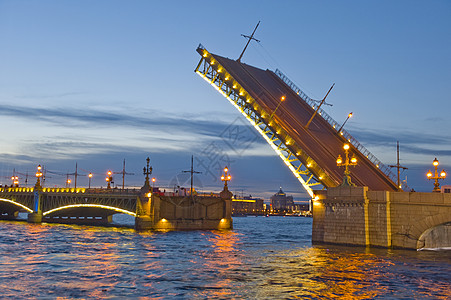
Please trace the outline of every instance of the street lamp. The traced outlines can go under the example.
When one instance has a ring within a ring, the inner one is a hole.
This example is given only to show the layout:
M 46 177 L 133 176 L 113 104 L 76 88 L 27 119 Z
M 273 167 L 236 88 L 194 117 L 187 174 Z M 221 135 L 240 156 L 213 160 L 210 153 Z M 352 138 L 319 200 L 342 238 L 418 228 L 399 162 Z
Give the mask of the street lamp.
M 346 119 L 338 131 L 339 132 L 340 132 L 348 120 L 348 119 L 352 117 L 353 113 L 351 112 L 350 112 L 347 117 Z
M 349 166 L 353 166 L 357 165 L 357 159 L 353 153 L 353 155 L 350 160 L 349 157 L 349 153 L 350 145 L 346 143 L 345 143 L 343 147 L 345 151 L 345 161 L 343 162 L 341 155 L 339 155 L 336 161 L 338 167 L 344 166 L 345 168 L 344 174 L 343 181 L 342 185 L 349 186 L 356 186 L 351 181 Z
M 268 120 L 268 122 L 270 121 L 278 109 L 279 107 L 286 98 L 285 96 L 282 96 L 279 103 L 273 112 L 270 116 Z
M 90 172 L 88 175 L 89 181 L 88 188 L 90 188 L 91 184 L 91 179 L 93 176 L 94 175 Z
M 105 180 L 106 180 L 108 185 L 107 188 L 107 189 L 111 189 L 111 183 L 115 183 L 113 182 L 112 171 L 109 170 L 107 173 L 107 176 Z
M 429 180 L 434 179 L 434 181 L 435 179 L 433 192 L 440 192 L 440 188 L 438 180 L 441 179 L 445 179 L 447 174 L 446 173 L 443 169 L 440 173 L 439 175 L 438 172 L 438 168 L 439 162 L 436 157 L 433 162 L 434 169 L 435 169 L 434 173 L 434 177 L 431 171 L 429 170 L 426 175 Z
M 224 189 L 227 189 L 227 182 L 231 180 L 231 176 L 232 175 L 228 174 L 228 169 L 227 165 L 224 169 L 224 173 L 221 177 L 221 180 L 224 181 Z
M 38 165 L 36 175 L 37 178 L 36 187 L 40 187 L 40 177 L 42 177 L 43 176 L 42 169 L 41 165 Z
M 12 176 L 11 179 L 13 182 L 13 186 L 15 187 L 19 187 L 19 180 L 18 176 Z
M 154 185 L 156 181 L 156 179 L 154 176 L 152 179 L 152 193 L 154 190 Z

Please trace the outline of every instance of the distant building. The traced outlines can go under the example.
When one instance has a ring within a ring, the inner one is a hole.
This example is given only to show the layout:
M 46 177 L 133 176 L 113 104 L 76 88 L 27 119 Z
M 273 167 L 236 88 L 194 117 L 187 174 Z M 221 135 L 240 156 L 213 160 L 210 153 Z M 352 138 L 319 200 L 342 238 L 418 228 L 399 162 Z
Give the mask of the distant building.
M 451 193 L 451 185 L 445 185 L 441 186 L 441 192 L 444 193 Z
M 235 196 L 232 200 L 232 212 L 235 214 L 263 214 L 264 212 L 264 203 L 263 199 L 257 198 L 252 198 L 251 196 L 245 197 L 239 197 Z
M 287 196 L 282 190 L 282 188 L 280 188 L 279 192 L 275 194 L 270 198 L 271 202 L 272 209 L 275 210 L 294 210 L 295 205 L 292 196 Z

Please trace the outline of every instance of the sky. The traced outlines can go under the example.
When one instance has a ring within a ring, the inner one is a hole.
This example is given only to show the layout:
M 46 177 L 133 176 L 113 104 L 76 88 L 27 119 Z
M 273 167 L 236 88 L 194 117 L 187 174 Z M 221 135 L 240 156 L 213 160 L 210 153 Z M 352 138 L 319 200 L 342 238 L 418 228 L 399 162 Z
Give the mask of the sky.
M 424 177 L 436 156 L 441 168 L 451 171 L 451 96 L 451 1 L 238 1 L 216 2 L 194 1 L 132 1 L 0 0 L 0 124 L 2 140 L 0 144 L 0 184 L 11 184 L 10 178 L 14 170 L 20 174 L 22 186 L 26 174 L 34 174 L 38 163 L 46 167 L 46 186 L 64 186 L 68 173 L 73 173 L 78 164 L 78 186 L 88 186 L 87 173 L 93 172 L 92 186 L 105 186 L 106 171 L 120 172 L 126 159 L 126 186 L 141 186 L 144 179 L 142 173 L 146 157 L 150 156 L 156 185 L 171 191 L 175 185 L 188 185 L 190 162 L 193 154 L 195 170 L 202 172 L 195 177 L 195 184 L 200 191 L 220 190 L 219 166 L 227 164 L 233 177 L 229 185 L 233 193 L 268 198 L 281 188 L 297 200 L 304 200 L 309 196 L 276 154 L 228 101 L 193 71 L 201 58 L 195 50 L 200 42 L 210 52 L 233 59 L 237 59 L 247 41 L 240 34 L 250 34 L 257 23 L 261 21 L 255 36 L 261 43 L 252 42 L 241 61 L 263 69 L 279 69 L 313 99 L 321 99 L 334 82 L 335 86 L 328 98 L 327 112 L 340 124 L 352 110 L 353 114 L 345 128 L 386 165 L 396 164 L 396 141 L 400 142 L 400 164 L 409 168 L 400 175 L 415 191 L 431 191 L 434 185 Z M 248 142 L 230 147 L 223 137 L 229 126 L 237 126 L 247 132 Z M 115 184 L 122 184 L 121 175 L 115 174 Z M 28 185 L 34 184 L 34 178 L 29 178 Z M 451 184 L 446 178 L 441 184 Z

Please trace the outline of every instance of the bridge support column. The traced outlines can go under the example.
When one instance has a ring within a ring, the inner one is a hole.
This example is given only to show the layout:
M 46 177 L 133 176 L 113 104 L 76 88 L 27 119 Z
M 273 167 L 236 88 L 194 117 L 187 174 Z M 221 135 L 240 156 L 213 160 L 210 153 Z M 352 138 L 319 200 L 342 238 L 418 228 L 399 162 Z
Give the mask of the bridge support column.
M 228 230 L 233 229 L 232 210 L 232 198 L 233 194 L 229 191 L 227 186 L 225 186 L 223 190 L 223 191 L 220 192 L 220 196 L 223 200 L 224 201 L 223 212 L 223 217 L 220 221 L 219 226 L 218 224 L 218 229 L 226 229 Z
M 374 224 L 371 223 L 373 217 L 369 210 L 369 201 L 366 195 L 369 187 L 338 186 L 340 187 L 330 188 L 326 191 L 315 191 L 315 198 L 313 201 L 313 216 L 312 241 L 321 243 L 344 244 L 366 246 L 370 246 L 370 232 L 372 232 Z
M 152 194 L 151 187 L 145 184 L 141 189 L 141 193 L 137 200 L 136 212 L 135 223 L 135 230 L 140 231 L 144 231 L 153 229 L 154 225 L 154 198 Z
M 34 197 L 33 212 L 28 214 L 27 221 L 30 223 L 41 223 L 43 215 L 42 216 L 41 202 L 42 192 L 42 188 L 39 183 L 39 181 L 38 181 L 34 189 Z
M 27 218 L 27 222 L 30 223 L 41 223 L 42 221 L 42 213 L 38 213 L 32 212 L 34 213 L 29 213 Z

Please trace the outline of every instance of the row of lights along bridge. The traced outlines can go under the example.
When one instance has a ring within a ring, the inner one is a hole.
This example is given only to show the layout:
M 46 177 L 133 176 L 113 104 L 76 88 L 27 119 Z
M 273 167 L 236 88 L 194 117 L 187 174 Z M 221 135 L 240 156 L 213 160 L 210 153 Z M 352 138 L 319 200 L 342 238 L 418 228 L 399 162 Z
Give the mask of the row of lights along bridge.
M 113 173 L 110 169 L 106 174 L 107 175 L 105 179 L 105 180 L 107 184 L 107 189 L 111 189 L 112 188 L 112 184 L 114 185 L 113 177 Z M 41 184 L 41 180 L 44 176 L 43 171 L 41 165 L 38 165 L 36 174 L 35 175 L 37 178 L 37 184 L 39 185 Z M 12 182 L 12 187 L 18 187 L 20 186 L 19 181 L 19 176 L 15 175 L 14 174 L 11 178 Z M 88 188 L 91 188 L 91 181 L 94 175 L 91 171 L 87 176 L 88 178 Z M 69 177 L 66 180 L 66 188 L 70 188 L 72 181 Z M 156 180 L 155 176 L 151 180 L 154 185 L 156 181 Z
M 350 145 L 346 143 L 343 147 L 345 151 L 345 160 L 339 155 L 336 161 L 338 167 L 345 167 L 343 181 L 342 185 L 355 186 L 351 181 L 349 166 L 357 166 L 357 159 L 354 154 L 349 159 L 349 153 Z M 436 157 L 433 162 L 434 170 L 434 174 L 429 170 L 426 175 L 429 180 L 434 180 L 434 187 L 433 192 L 440 192 L 440 187 L 439 180 L 445 179 L 447 175 L 444 169 L 438 174 L 438 168 L 439 162 Z M 107 189 L 111 189 L 111 184 L 114 184 L 113 177 L 113 172 L 109 170 L 105 179 L 107 183 Z M 221 176 L 221 180 L 225 182 L 225 186 L 227 186 L 227 182 L 232 178 L 228 173 L 228 169 L 227 166 L 224 170 L 225 174 Z M 36 174 L 37 180 L 37 185 L 40 185 L 40 178 L 43 177 L 42 169 L 41 165 L 38 165 Z M 12 187 L 19 187 L 19 176 L 12 176 L 11 179 L 13 182 Z M 94 175 L 90 172 L 88 175 L 88 188 L 91 188 L 91 180 Z M 66 182 L 66 187 L 70 187 L 71 179 L 68 178 Z M 153 186 L 156 181 L 155 176 L 151 179 Z

